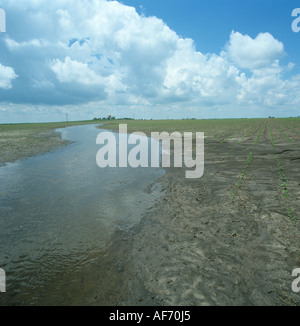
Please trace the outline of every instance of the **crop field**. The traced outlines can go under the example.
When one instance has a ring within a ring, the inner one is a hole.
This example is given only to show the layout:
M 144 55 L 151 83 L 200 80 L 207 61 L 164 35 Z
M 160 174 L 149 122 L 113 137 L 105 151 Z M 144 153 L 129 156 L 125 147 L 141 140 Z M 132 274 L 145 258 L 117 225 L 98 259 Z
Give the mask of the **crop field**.
M 300 180 L 299 170 L 300 166 L 300 136 L 299 131 L 300 123 L 300 119 L 283 119 L 281 120 L 269 119 L 267 120 L 257 120 L 249 123 L 239 124 L 219 133 L 214 133 L 208 136 L 206 151 L 207 172 L 209 173 L 210 167 L 221 160 L 220 166 L 227 162 L 229 165 L 223 167 L 218 173 L 232 174 L 232 182 L 227 185 L 232 188 L 231 197 L 232 201 L 236 200 L 236 197 L 246 192 L 250 199 L 254 202 L 263 202 L 270 192 L 274 192 L 273 205 L 280 203 L 280 205 L 277 209 L 284 215 L 290 218 L 291 222 L 296 222 L 299 209 L 300 188 L 299 190 Z M 235 177 L 232 171 L 233 166 L 236 171 Z M 259 197 L 254 195 L 260 193 Z
M 299 205 L 300 192 L 299 188 L 300 182 L 300 118 L 274 119 L 206 120 L 181 120 L 159 121 L 132 121 L 126 122 L 118 121 L 106 124 L 100 128 L 117 129 L 120 123 L 127 123 L 129 132 L 142 131 L 149 135 L 154 131 L 166 131 L 170 133 L 177 131 L 182 133 L 186 131 L 193 132 L 201 131 L 205 133 L 205 168 L 206 174 L 223 174 L 229 180 L 225 187 L 231 189 L 230 200 L 235 202 L 238 196 L 246 192 L 251 196 L 251 189 L 262 194 L 256 200 L 263 201 L 265 196 L 269 196 L 267 191 L 276 192 L 276 201 L 274 197 L 274 205 L 280 203 L 279 209 L 282 214 L 287 216 L 295 223 L 299 209 L 293 206 Z M 215 169 L 217 166 L 221 167 L 216 173 Z
M 300 118 L 270 119 L 158 121 L 136 121 L 128 122 L 128 131 L 154 131 L 205 132 L 205 171 L 203 177 L 197 180 L 185 180 L 182 169 L 170 169 L 161 181 L 165 192 L 163 203 L 159 205 L 144 224 L 138 238 L 138 247 L 133 251 L 139 274 L 147 289 L 152 293 L 159 290 L 160 303 L 166 304 L 209 305 L 221 304 L 266 305 L 299 305 L 299 298 L 291 289 L 291 273 L 300 263 L 300 230 L 299 226 L 300 194 Z M 117 123 L 104 126 L 109 129 L 117 129 Z M 183 294 L 176 287 L 180 283 L 185 290 Z M 147 257 L 147 264 L 139 264 L 143 257 Z
M 101 258 L 100 266 L 105 266 L 105 273 L 100 276 L 96 273 L 95 293 L 85 299 L 84 304 L 99 305 L 230 305 L 300 305 L 299 294 L 292 291 L 292 271 L 300 266 L 300 118 L 276 119 L 189 120 L 120 120 L 96 122 L 99 128 L 118 131 L 120 124 L 127 124 L 128 132 L 144 132 L 149 135 L 153 132 L 205 132 L 205 164 L 204 175 L 197 179 L 185 179 L 185 168 L 165 168 L 165 174 L 144 190 L 151 195 L 153 185 L 160 194 L 147 212 L 141 212 L 143 218 L 139 224 L 130 230 L 120 230 L 112 236 L 109 254 Z M 24 158 L 53 149 L 62 142 L 57 133 L 52 134 L 55 128 L 94 123 L 87 121 L 67 124 L 22 125 L 0 126 L 2 136 L 2 163 L 19 158 Z M 97 149 L 95 138 L 95 156 Z

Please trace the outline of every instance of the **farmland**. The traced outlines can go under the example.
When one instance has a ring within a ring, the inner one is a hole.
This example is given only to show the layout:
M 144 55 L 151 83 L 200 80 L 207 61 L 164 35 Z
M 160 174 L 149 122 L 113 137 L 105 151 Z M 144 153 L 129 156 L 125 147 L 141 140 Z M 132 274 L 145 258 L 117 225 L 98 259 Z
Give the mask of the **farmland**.
M 196 180 L 186 180 L 182 169 L 168 169 L 166 175 L 160 179 L 164 193 L 163 199 L 155 205 L 141 224 L 133 242 L 131 252 L 132 266 L 129 289 L 138 289 L 143 283 L 143 291 L 139 294 L 134 291 L 126 303 L 136 303 L 181 305 L 300 305 L 299 296 L 291 291 L 291 272 L 300 265 L 300 235 L 299 230 L 300 186 L 300 119 L 244 119 L 246 120 L 174 121 L 162 121 L 158 123 L 146 121 L 128 123 L 128 130 L 133 131 L 205 131 L 205 172 L 203 178 Z M 145 292 L 154 300 L 145 301 Z M 113 129 L 114 125 L 106 125 L 108 129 Z
M 72 126 L 95 123 L 92 121 L 82 121 L 78 122 L 68 122 L 46 123 L 13 124 L 4 124 L 0 125 L 0 166 L 8 162 L 13 162 L 16 160 L 31 157 L 42 153 L 46 153 L 64 145 L 68 144 L 68 141 L 62 140 L 59 132 L 55 132 L 55 128 L 63 128 Z
M 106 255 L 101 258 L 101 265 L 105 266 L 105 272 L 98 277 L 92 292 L 82 303 L 94 305 L 238 305 L 300 305 L 299 295 L 291 290 L 293 269 L 300 268 L 300 187 L 300 118 L 280 119 L 183 120 L 147 121 L 119 120 L 102 122 L 105 129 L 118 130 L 120 123 L 127 123 L 129 132 L 140 131 L 149 134 L 156 131 L 179 132 L 205 132 L 205 171 L 203 177 L 198 179 L 185 179 L 185 168 L 168 168 L 163 176 L 144 190 L 150 193 L 155 185 L 160 184 L 161 194 L 137 226 L 129 230 L 119 230 L 113 235 Z M 1 126 L 2 142 L 1 152 L 2 162 L 35 155 L 39 152 L 45 152 L 63 144 L 58 134 L 53 135 L 53 128 L 69 126 L 64 124 L 45 124 L 41 125 L 23 125 Z M 48 140 L 52 137 L 57 137 L 54 142 Z M 93 122 L 77 122 L 83 124 Z

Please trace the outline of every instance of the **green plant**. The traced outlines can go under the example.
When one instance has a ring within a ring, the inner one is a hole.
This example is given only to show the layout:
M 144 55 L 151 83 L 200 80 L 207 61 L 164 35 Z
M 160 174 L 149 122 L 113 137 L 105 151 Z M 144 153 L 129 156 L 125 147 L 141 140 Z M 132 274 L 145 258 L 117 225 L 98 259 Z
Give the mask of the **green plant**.
M 289 218 L 292 218 L 290 219 L 295 220 L 295 210 L 294 209 L 289 207 L 288 210 L 288 214 Z

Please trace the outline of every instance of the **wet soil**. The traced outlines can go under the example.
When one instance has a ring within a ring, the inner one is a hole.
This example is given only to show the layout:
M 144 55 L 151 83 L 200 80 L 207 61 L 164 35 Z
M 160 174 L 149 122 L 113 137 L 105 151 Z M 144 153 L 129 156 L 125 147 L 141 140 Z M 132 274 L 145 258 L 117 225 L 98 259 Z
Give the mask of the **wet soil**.
M 117 230 L 112 237 L 109 246 L 99 262 L 99 271 L 95 272 L 94 285 L 85 300 L 76 304 L 89 305 L 172 305 L 177 306 L 228 305 L 300 305 L 300 294 L 292 292 L 292 271 L 300 266 L 300 225 L 299 221 L 300 201 L 300 159 L 299 134 L 285 132 L 294 136 L 293 142 L 287 141 L 276 128 L 276 123 L 272 124 L 276 146 L 272 145 L 267 123 L 262 123 L 260 137 L 254 146 L 259 128 L 255 129 L 246 137 L 232 138 L 222 142 L 206 138 L 205 171 L 203 178 L 193 180 L 185 178 L 185 168 L 171 168 L 166 170 L 166 174 L 157 181 L 161 188 L 161 194 L 137 226 L 129 230 Z M 284 194 L 282 175 L 283 170 L 289 195 Z M 150 185 L 145 191 L 157 191 L 157 185 Z M 246 162 L 252 152 L 250 163 Z M 282 170 L 278 164 L 280 160 Z
M 157 181 L 161 184 L 163 196 L 151 209 L 136 228 L 131 230 L 126 241 L 115 240 L 113 246 L 115 255 L 109 255 L 110 267 L 113 271 L 121 266 L 117 282 L 111 281 L 114 285 L 111 293 L 104 288 L 105 297 L 111 299 L 106 303 L 121 305 L 156 305 L 187 306 L 218 305 L 224 306 L 241 305 L 251 306 L 300 305 L 300 293 L 294 293 L 291 287 L 293 280 L 292 271 L 300 266 L 300 226 L 299 221 L 300 201 L 299 146 L 298 137 L 292 145 L 273 132 L 279 141 L 276 147 L 272 146 L 268 132 L 267 124 L 261 126 L 261 134 L 255 146 L 256 133 L 239 143 L 237 139 L 225 142 L 215 147 L 215 142 L 209 139 L 205 142 L 209 152 L 205 155 L 205 173 L 202 178 L 193 180 L 185 178 L 185 168 L 177 169 L 167 169 L 165 175 Z M 279 158 L 286 176 L 288 196 L 284 195 L 278 162 Z M 98 295 L 93 304 L 106 304 Z M 246 162 L 249 153 L 253 153 L 251 161 L 246 168 Z M 244 170 L 245 173 L 239 186 L 236 186 Z M 124 256 L 128 260 L 124 264 Z

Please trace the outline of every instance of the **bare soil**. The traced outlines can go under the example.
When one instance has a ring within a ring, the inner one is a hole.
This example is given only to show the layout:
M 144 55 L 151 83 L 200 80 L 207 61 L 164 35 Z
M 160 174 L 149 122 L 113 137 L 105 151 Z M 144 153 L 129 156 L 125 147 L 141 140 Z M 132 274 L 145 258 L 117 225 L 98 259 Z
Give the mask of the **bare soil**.
M 54 150 L 59 147 L 68 144 L 69 142 L 65 140 L 62 140 L 60 132 L 50 131 L 42 132 L 38 133 L 25 131 L 13 131 L 15 132 L 0 133 L 0 144 L 1 148 L 0 157 L 0 167 L 6 163 L 10 162 L 14 162 L 20 159 L 24 159 L 48 152 Z
M 300 266 L 300 228 L 299 223 L 300 199 L 300 138 L 299 129 L 277 128 L 276 122 L 270 123 L 276 147 L 272 142 L 269 126 L 267 122 L 263 122 L 253 131 L 229 138 L 225 135 L 216 141 L 213 137 L 206 138 L 205 172 L 202 178 L 193 180 L 185 178 L 185 168 L 167 169 L 166 174 L 156 182 L 161 186 L 160 195 L 153 206 L 144 216 L 140 224 L 129 231 L 117 231 L 112 238 L 109 246 L 99 262 L 99 271 L 95 277 L 95 285 L 89 296 L 79 304 L 88 305 L 196 305 L 265 305 L 300 305 L 300 295 L 292 291 L 292 271 Z M 50 148 L 46 143 L 61 144 L 58 134 L 53 133 L 40 135 L 38 143 L 22 149 L 16 144 L 5 151 L 2 146 L 0 164 L 14 159 L 14 153 L 16 158 L 30 156 Z M 288 195 L 284 193 L 282 171 L 285 175 Z M 157 191 L 158 187 L 154 184 L 144 191 Z M 251 152 L 251 160 L 247 166 L 246 162 Z M 45 143 L 41 142 L 41 137 L 45 137 Z M 278 158 L 282 165 L 282 170 L 278 164 Z M 284 136 L 282 130 L 291 140 Z
M 162 196 L 143 219 L 139 226 L 127 233 L 115 235 L 106 261 L 107 273 L 99 281 L 98 290 L 89 304 L 112 305 L 126 305 L 217 306 L 253 306 L 300 305 L 300 295 L 292 291 L 292 271 L 300 266 L 300 237 L 299 214 L 300 208 L 299 139 L 295 135 L 293 143 L 286 141 L 274 126 L 273 135 L 278 144 L 274 147 L 271 140 L 267 122 L 260 125 L 261 129 L 260 137 L 256 138 L 259 130 L 245 138 L 235 139 L 219 144 L 212 139 L 207 139 L 206 144 L 208 151 L 205 158 L 205 175 L 200 179 L 193 180 L 185 178 L 185 169 L 168 169 L 163 177 L 158 180 L 162 187 Z M 288 196 L 284 195 L 277 157 L 281 161 L 286 177 L 288 189 Z M 247 156 L 253 151 L 252 159 L 238 188 L 237 183 L 245 169 Z M 254 145 L 255 139 L 260 140 Z

